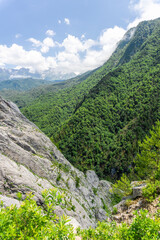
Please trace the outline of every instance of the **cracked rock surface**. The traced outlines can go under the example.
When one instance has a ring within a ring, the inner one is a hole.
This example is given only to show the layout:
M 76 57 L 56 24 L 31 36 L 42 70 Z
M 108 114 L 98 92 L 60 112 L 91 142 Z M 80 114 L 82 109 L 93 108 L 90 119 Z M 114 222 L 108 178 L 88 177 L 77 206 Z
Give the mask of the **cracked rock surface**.
M 67 196 L 70 208 L 63 209 L 57 207 L 56 212 L 60 215 L 65 214 L 75 219 L 82 228 L 94 227 L 97 221 L 100 220 L 106 219 L 106 212 L 104 209 L 104 203 L 109 209 L 111 205 L 110 194 L 109 190 L 111 186 L 109 182 L 100 180 L 94 171 L 89 170 L 85 174 L 72 166 L 50 140 L 47 136 L 40 131 L 37 127 L 21 114 L 18 108 L 14 103 L 6 101 L 0 97 L 0 194 L 0 200 L 5 199 L 5 204 L 14 201 L 18 204 L 16 200 L 17 192 L 21 192 L 24 199 L 27 192 L 33 192 L 37 201 L 41 202 L 41 190 L 56 187 L 62 191 L 64 191 Z

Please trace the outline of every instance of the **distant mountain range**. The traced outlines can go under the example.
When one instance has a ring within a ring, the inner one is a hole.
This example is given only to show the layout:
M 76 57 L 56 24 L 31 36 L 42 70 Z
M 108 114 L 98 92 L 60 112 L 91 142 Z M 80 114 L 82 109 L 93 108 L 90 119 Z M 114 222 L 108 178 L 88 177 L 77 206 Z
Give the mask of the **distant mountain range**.
M 48 69 L 50 70 L 43 72 L 43 74 L 37 73 L 31 73 L 28 68 L 12 69 L 0 68 L 0 81 L 15 79 L 23 79 L 28 78 L 39 79 L 52 81 L 59 80 L 65 80 L 76 76 L 76 74 L 74 73 L 65 74 L 63 73 L 54 73 L 56 72 L 52 69 Z

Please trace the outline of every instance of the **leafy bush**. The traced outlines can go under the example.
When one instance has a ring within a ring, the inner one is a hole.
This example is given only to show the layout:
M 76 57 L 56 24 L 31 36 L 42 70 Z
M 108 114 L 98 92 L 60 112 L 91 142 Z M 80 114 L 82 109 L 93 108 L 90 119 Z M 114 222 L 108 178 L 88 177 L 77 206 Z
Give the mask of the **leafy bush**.
M 157 197 L 160 192 L 160 181 L 156 180 L 155 182 L 149 182 L 148 181 L 147 186 L 142 189 L 142 194 L 145 199 L 149 202 L 151 202 Z
M 116 181 L 116 183 L 112 185 L 112 188 L 111 192 L 117 196 L 119 197 L 120 200 L 123 196 L 125 196 L 129 195 L 133 192 L 132 191 L 131 183 L 128 177 L 124 174 L 123 174 L 120 180 Z
M 67 224 L 70 221 L 64 216 L 59 219 L 54 213 L 54 209 L 55 205 L 59 205 L 62 201 L 63 196 L 55 190 L 47 191 L 43 192 L 44 202 L 44 209 L 38 206 L 37 206 L 36 202 L 31 194 L 26 197 L 25 201 L 23 201 L 20 207 L 12 206 L 5 208 L 0 209 L 0 239 L 5 240 L 19 240 L 17 239 L 26 240 L 28 239 L 33 240 L 35 239 L 40 240 L 59 239 L 64 240 L 71 239 L 75 239 L 73 232 L 73 230 L 71 226 Z
M 135 212 L 135 218 L 130 226 L 126 224 L 124 224 L 117 226 L 115 222 L 99 222 L 97 228 L 95 229 L 90 228 L 87 230 L 80 230 L 79 228 L 79 233 L 81 236 L 83 240 L 96 240 L 94 239 L 102 240 L 152 240 L 156 240 L 160 239 L 160 231 L 159 233 L 160 227 L 160 218 L 156 217 L 155 218 L 154 220 L 147 216 L 149 212 L 145 211 L 142 211 L 141 209 L 140 213 Z
M 77 189 L 80 185 L 80 179 L 77 175 L 75 180 L 76 182 L 76 187 Z
M 113 215 L 118 213 L 118 209 L 115 207 L 113 207 L 112 215 L 113 213 Z
M 157 121 L 156 124 L 150 132 L 150 136 L 146 136 L 146 137 L 141 144 L 141 141 L 139 144 L 140 152 L 137 156 L 135 160 L 136 169 L 139 176 L 144 179 L 149 179 L 149 178 L 154 180 L 155 179 L 160 180 L 160 121 Z

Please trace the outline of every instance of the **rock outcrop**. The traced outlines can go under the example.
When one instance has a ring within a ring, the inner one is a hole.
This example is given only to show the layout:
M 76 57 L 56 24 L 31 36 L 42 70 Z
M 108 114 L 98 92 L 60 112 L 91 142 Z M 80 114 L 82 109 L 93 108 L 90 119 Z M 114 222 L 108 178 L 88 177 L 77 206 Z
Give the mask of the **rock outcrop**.
M 41 203 L 41 190 L 56 187 L 65 192 L 68 202 L 69 207 L 63 209 L 57 207 L 56 212 L 60 215 L 64 213 L 73 218 L 80 224 L 82 228 L 94 227 L 97 221 L 100 220 L 106 219 L 106 212 L 103 204 L 109 208 L 111 203 L 109 190 L 111 186 L 110 182 L 99 180 L 94 171 L 87 171 L 86 175 L 72 166 L 50 140 L 50 139 L 41 132 L 36 126 L 23 116 L 15 104 L 6 101 L 0 97 L 0 192 L 2 201 L 7 196 L 9 202 L 16 201 L 17 192 L 21 192 L 24 199 L 27 192 L 33 192 L 38 202 Z

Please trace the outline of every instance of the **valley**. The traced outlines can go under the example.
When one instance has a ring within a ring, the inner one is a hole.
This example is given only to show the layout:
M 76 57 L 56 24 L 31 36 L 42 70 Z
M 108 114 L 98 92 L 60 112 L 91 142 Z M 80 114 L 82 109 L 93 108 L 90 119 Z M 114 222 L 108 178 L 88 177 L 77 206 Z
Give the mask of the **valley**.
M 102 66 L 67 80 L 61 80 L 54 82 L 31 78 L 0 81 L 0 201 L 2 200 L 0 208 L 0 236 L 1 240 L 25 239 L 25 233 L 28 239 L 98 239 L 102 240 L 109 239 L 117 240 L 160 239 L 160 88 L 160 18 L 154 20 L 144 21 L 127 31 L 110 58 Z M 25 214 L 28 229 L 19 221 Z M 67 224 L 69 218 L 71 226 Z M 14 227 L 10 227 L 10 222 Z

